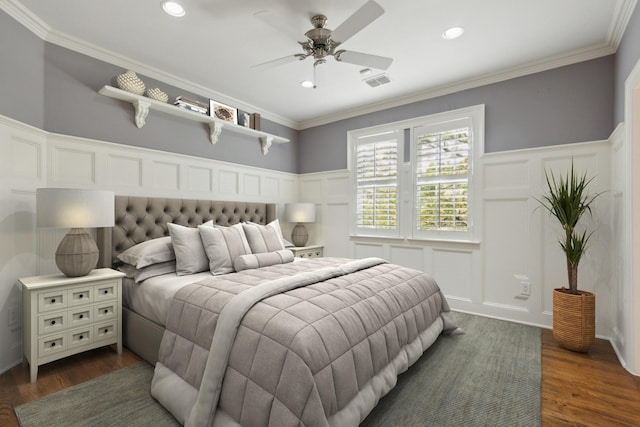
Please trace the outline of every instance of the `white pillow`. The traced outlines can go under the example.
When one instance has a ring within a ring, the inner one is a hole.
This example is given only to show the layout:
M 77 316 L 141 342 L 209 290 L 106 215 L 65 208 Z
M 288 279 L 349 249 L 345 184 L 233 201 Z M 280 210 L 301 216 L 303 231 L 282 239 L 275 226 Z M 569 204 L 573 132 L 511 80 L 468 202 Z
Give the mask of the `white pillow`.
M 148 240 L 131 247 L 121 253 L 116 258 L 139 269 L 154 264 L 174 260 L 176 257 L 172 244 L 171 237 L 164 237 Z
M 198 228 L 187 227 L 171 223 L 167 223 L 176 259 L 176 274 L 180 276 L 185 275 L 193 274 L 205 271 L 209 268 L 209 261 L 204 249 Z M 207 227 L 212 229 L 213 222 L 210 221 L 198 227 Z
M 157 276 L 176 272 L 176 261 L 172 260 L 147 266 L 140 269 L 138 269 L 133 266 L 128 264 L 124 264 L 118 267 L 118 270 L 125 273 L 128 278 L 134 279 L 135 283 L 138 283 L 146 279 Z
M 248 269 L 252 269 L 269 266 L 277 264 L 282 264 L 292 262 L 294 261 L 294 256 L 292 251 L 288 250 L 280 250 L 272 252 L 242 255 L 237 257 L 234 262 L 235 271 L 240 271 Z
M 284 245 L 281 230 L 277 219 L 266 225 L 262 225 L 251 222 L 244 223 L 243 228 L 252 253 L 254 254 L 279 251 L 284 249 Z
M 218 226 L 210 227 L 198 227 L 209 263 L 209 269 L 212 274 L 217 275 L 234 272 L 234 261 L 239 255 L 251 254 L 251 250 L 245 235 L 242 224 L 236 224 L 229 227 L 222 227 Z

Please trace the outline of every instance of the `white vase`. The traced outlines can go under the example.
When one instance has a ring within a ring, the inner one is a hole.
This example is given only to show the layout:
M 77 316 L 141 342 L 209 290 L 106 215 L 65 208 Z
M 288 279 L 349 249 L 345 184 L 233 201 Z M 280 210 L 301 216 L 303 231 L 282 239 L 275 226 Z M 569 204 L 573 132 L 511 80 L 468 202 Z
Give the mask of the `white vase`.
M 163 102 L 168 102 L 168 95 L 164 92 L 158 88 L 151 88 L 146 90 L 146 96 L 152 99 L 157 100 Z
M 145 84 L 138 77 L 135 72 L 130 70 L 126 72 L 117 76 L 116 78 L 116 82 L 119 88 L 134 93 L 138 95 L 143 95 L 145 91 Z

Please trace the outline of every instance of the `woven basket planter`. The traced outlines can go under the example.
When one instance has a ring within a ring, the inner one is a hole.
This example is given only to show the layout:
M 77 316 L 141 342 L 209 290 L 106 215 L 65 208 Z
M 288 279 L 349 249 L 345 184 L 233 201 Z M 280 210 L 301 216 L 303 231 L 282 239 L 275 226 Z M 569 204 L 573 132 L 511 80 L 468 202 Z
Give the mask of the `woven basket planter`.
M 568 293 L 566 288 L 558 288 L 553 290 L 553 335 L 560 345 L 565 348 L 573 351 L 582 352 L 587 352 L 595 341 L 595 294 L 580 290 L 578 296 Z

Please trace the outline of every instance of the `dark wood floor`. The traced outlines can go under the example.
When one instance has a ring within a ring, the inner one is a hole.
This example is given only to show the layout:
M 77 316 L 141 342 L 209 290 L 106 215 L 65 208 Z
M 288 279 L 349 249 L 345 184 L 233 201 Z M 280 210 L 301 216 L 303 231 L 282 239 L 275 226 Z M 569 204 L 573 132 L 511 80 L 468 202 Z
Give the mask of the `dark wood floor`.
M 640 426 L 640 377 L 635 377 L 621 367 L 611 346 L 608 341 L 598 340 L 588 354 L 575 353 L 560 348 L 553 338 L 551 331 L 542 330 L 542 426 Z M 29 371 L 27 366 L 19 365 L 0 375 L 0 426 L 7 427 L 19 426 L 12 409 L 16 406 L 140 361 L 140 358 L 125 348 L 122 355 L 118 356 L 112 348 L 107 347 L 67 358 L 40 367 L 38 381 L 34 384 L 29 384 Z

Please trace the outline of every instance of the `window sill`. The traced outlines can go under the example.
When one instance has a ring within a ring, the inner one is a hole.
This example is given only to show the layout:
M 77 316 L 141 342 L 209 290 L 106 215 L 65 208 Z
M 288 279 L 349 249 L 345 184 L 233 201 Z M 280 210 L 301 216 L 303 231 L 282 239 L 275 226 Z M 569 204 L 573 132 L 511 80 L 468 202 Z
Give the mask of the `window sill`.
M 350 241 L 366 241 L 383 240 L 394 243 L 415 244 L 443 243 L 446 244 L 458 244 L 468 246 L 478 246 L 482 243 L 478 240 L 455 239 L 439 238 L 406 238 L 385 236 L 369 235 L 352 235 L 350 235 Z

